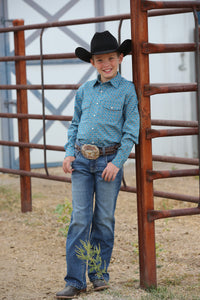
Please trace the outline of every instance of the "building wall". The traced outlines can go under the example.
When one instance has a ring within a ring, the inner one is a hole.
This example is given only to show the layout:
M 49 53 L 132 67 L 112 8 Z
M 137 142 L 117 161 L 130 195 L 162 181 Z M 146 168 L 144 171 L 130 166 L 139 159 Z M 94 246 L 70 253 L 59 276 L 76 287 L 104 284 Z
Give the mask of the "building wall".
M 24 19 L 25 24 L 39 23 L 91 17 L 99 15 L 110 15 L 130 12 L 130 0 L 111 0 L 107 1 L 89 0 L 75 0 L 71 1 L 61 0 L 57 1 L 49 0 L 6 0 L 0 0 L 1 4 L 6 2 L 8 12 L 6 18 L 11 19 Z M 119 22 L 108 22 L 104 24 L 94 24 L 57 28 L 45 29 L 43 36 L 43 54 L 54 53 L 73 52 L 78 45 L 89 49 L 90 40 L 95 31 L 110 30 L 117 38 Z M 164 83 L 173 82 L 195 82 L 194 54 L 189 53 L 163 54 L 150 54 L 150 83 L 160 82 Z M 184 14 L 149 18 L 149 41 L 155 43 L 181 43 L 194 42 L 194 25 L 193 14 Z M 151 97 L 151 113 L 153 119 L 195 120 L 196 116 L 195 108 L 196 104 L 196 93 L 166 94 Z M 56 84 L 81 83 L 96 77 L 96 73 L 90 65 L 77 60 L 64 61 L 46 61 L 44 65 L 44 79 L 46 84 Z M 171 138 L 154 139 L 153 144 L 153 153 L 163 155 L 173 155 L 187 157 L 197 157 L 196 137 L 169 137 Z M 46 114 L 72 115 L 75 92 L 71 91 L 45 90 Z M 67 140 L 67 130 L 69 123 L 46 121 L 47 134 L 47 144 L 54 145 L 63 145 Z M 26 54 L 40 54 L 40 31 L 36 30 L 26 31 Z M 29 84 L 39 84 L 41 80 L 41 70 L 39 62 L 27 62 L 27 79 Z M 28 97 L 29 113 L 38 113 L 42 112 L 41 91 L 28 91 Z M 42 143 L 42 121 L 30 120 L 30 141 L 34 143 Z M 65 153 L 48 151 L 47 158 L 49 165 L 55 165 L 61 163 Z M 125 57 L 122 67 L 122 75 L 132 81 L 131 62 L 131 57 Z M 43 162 L 43 152 L 39 150 L 31 150 L 31 162 L 33 166 L 41 166 Z M 130 20 L 125 20 L 122 25 L 121 36 L 121 41 L 131 37 Z M 18 152 L 16 148 L 12 157 L 13 165 L 18 166 Z M 10 55 L 13 55 L 13 33 L 10 33 L 9 40 Z M 11 130 L 17 141 L 17 122 L 13 121 Z M 14 64 L 10 63 L 11 75 L 11 82 L 15 84 Z M 16 102 L 16 93 L 12 91 L 11 100 Z M 12 106 L 12 111 L 17 110 Z

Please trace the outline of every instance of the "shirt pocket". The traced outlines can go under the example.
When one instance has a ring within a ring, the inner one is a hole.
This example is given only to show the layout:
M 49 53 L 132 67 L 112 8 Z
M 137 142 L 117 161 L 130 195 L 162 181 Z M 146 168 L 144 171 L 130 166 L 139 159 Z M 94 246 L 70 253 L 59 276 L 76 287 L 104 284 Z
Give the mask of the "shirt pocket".
M 91 104 L 91 100 L 84 100 L 82 103 L 82 111 L 88 110 L 90 108 Z
M 112 123 L 118 123 L 122 117 L 123 112 L 123 108 L 121 103 L 111 102 L 107 102 L 103 104 L 104 110 L 104 116 L 107 122 Z

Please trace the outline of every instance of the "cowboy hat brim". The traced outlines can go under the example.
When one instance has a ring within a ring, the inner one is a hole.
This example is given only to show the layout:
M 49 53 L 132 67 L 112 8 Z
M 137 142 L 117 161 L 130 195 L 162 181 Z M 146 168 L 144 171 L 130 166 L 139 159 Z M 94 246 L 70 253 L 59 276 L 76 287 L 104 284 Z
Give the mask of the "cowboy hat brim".
M 76 48 L 75 53 L 76 56 L 80 59 L 86 62 L 90 62 L 90 60 L 92 57 L 92 55 L 104 54 L 114 52 L 118 52 L 123 54 L 123 56 L 125 56 L 131 52 L 131 40 L 129 39 L 127 39 L 118 47 L 114 49 L 105 50 L 105 51 L 96 52 L 92 53 L 81 47 Z

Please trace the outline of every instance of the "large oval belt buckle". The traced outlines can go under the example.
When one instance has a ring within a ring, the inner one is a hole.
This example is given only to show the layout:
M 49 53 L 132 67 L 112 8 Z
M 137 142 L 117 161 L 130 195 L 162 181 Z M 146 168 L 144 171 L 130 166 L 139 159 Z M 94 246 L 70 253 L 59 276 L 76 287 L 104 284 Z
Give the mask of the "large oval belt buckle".
M 98 158 L 100 154 L 99 149 L 96 145 L 84 144 L 81 148 L 81 152 L 85 158 L 92 160 L 94 160 Z

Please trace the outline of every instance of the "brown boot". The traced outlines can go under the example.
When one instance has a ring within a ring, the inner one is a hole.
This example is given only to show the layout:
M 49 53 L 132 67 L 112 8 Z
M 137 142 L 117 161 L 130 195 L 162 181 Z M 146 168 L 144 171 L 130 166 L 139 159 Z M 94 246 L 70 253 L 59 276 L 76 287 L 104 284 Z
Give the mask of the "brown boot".
M 92 282 L 93 284 L 94 290 L 96 291 L 105 290 L 103 289 L 108 289 L 109 287 L 106 281 L 102 279 L 97 279 Z
M 66 286 L 65 288 L 56 294 L 56 298 L 59 299 L 71 299 L 75 298 L 82 292 L 86 292 L 86 289 L 82 289 L 82 290 L 76 288 L 72 286 Z

